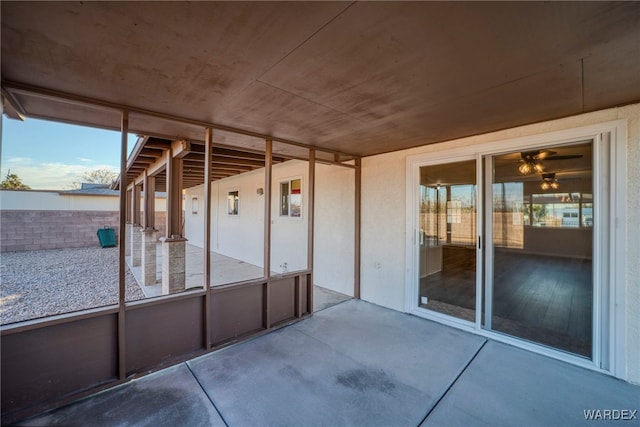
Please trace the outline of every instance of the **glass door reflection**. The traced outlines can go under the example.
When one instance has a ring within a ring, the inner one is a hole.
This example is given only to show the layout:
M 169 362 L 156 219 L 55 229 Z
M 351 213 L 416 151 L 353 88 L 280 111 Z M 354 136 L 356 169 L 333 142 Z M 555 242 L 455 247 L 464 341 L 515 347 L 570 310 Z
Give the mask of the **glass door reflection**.
M 493 173 L 492 196 L 486 201 L 491 204 L 488 216 L 492 222 L 492 247 L 487 253 L 492 272 L 487 281 L 484 327 L 488 329 L 590 358 L 592 354 L 593 277 L 592 268 L 593 234 L 593 191 L 592 142 L 580 144 L 517 152 L 492 157 L 490 166 Z
M 475 321 L 476 291 L 476 248 L 477 234 L 476 225 L 477 211 L 476 188 L 476 160 L 420 167 L 419 218 L 419 306 L 424 308 L 471 322 Z

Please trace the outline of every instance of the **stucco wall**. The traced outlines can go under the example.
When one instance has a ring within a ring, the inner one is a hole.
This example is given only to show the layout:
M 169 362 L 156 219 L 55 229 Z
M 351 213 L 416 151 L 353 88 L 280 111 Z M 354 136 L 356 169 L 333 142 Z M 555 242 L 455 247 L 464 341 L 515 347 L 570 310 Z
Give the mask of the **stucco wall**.
M 626 325 L 627 379 L 633 382 L 640 382 L 640 238 L 640 167 L 640 104 L 611 109 L 495 132 L 397 152 L 364 158 L 362 162 L 362 299 L 397 310 L 404 310 L 405 282 L 406 205 L 406 158 L 410 156 L 507 139 L 534 135 L 622 119 L 628 120 L 627 172 L 628 176 L 627 198 L 626 285 Z
M 336 166 L 317 164 L 316 169 L 316 187 L 314 233 L 314 284 L 352 296 L 354 288 L 354 256 L 355 174 L 354 170 Z
M 315 284 L 353 296 L 354 204 L 354 173 L 352 169 L 317 164 L 316 171 L 314 278 Z M 264 187 L 264 170 L 259 170 L 212 183 L 212 218 L 211 243 L 213 251 L 262 267 L 264 254 L 264 195 L 258 195 L 256 189 Z M 271 270 L 280 273 L 286 261 L 288 271 L 307 269 L 308 189 L 308 163 L 299 161 L 291 161 L 273 166 L 272 173 L 272 221 Z M 185 236 L 192 245 L 204 247 L 204 195 L 203 186 L 186 190 L 185 205 Z M 302 177 L 302 218 L 280 217 L 279 212 L 279 186 L 281 181 Z M 239 216 L 227 215 L 227 192 L 239 190 Z M 192 210 L 192 200 L 194 196 L 198 197 L 199 210 L 195 215 Z
M 30 190 L 26 191 L 6 190 L 0 190 L 0 208 L 3 210 L 57 210 L 59 211 L 68 210 L 113 211 L 119 211 L 119 198 L 116 196 L 101 196 L 69 195 L 61 194 L 56 191 L 46 191 Z

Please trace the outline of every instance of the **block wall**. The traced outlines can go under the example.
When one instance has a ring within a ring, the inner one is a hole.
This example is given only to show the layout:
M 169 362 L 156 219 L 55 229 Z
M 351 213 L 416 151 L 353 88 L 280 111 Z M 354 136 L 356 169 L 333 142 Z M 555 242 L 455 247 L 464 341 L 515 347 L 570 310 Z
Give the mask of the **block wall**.
M 99 246 L 97 235 L 97 230 L 106 226 L 114 228 L 118 234 L 118 212 L 104 211 L 65 211 L 4 210 L 0 212 L 0 251 L 5 252 L 65 248 L 92 247 Z

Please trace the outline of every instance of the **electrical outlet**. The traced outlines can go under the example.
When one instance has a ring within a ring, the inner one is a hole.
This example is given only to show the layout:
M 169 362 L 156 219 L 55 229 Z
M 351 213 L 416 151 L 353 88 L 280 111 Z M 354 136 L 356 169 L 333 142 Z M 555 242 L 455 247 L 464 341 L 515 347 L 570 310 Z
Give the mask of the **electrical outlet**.
M 422 296 L 421 299 L 421 303 L 422 305 L 426 305 L 428 302 L 428 297 L 426 296 Z

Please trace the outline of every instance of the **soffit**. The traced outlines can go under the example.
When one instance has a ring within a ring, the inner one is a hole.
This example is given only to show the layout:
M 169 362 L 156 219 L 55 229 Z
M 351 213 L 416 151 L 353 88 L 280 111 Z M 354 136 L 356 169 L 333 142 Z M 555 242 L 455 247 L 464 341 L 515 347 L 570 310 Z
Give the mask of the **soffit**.
M 640 101 L 640 3 L 565 2 L 549 3 L 332 2 L 73 2 L 2 2 L 2 80 L 55 90 L 114 103 L 231 127 L 356 155 L 370 155 Z M 113 128 L 119 127 L 119 114 L 18 91 L 11 94 L 28 115 Z M 138 118 L 131 130 L 161 137 L 203 139 L 203 129 L 165 121 Z

